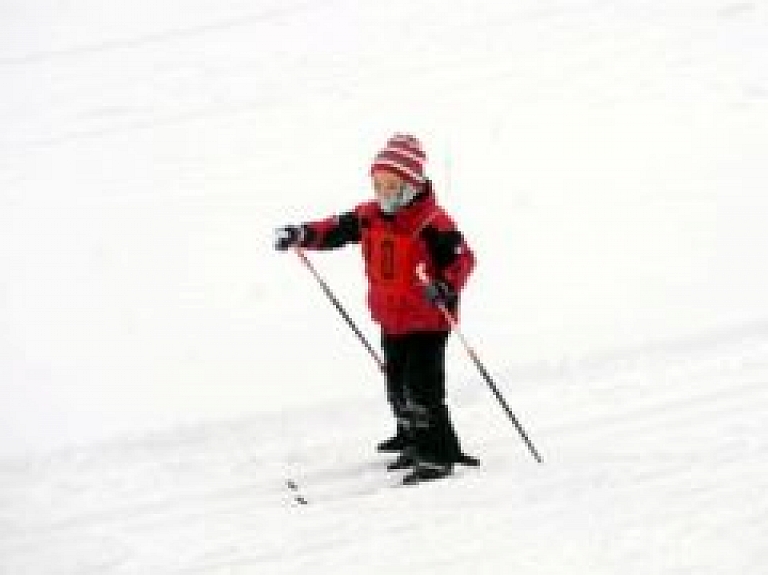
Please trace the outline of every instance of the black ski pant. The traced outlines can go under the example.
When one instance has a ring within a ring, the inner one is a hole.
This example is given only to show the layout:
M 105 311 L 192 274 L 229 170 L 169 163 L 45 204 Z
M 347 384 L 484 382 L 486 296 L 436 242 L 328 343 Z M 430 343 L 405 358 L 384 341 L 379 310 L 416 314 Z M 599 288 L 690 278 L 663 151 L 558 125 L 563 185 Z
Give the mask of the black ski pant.
M 451 420 L 445 401 L 445 353 L 449 331 L 417 332 L 399 335 L 382 335 L 382 345 L 386 366 L 387 395 L 401 431 L 406 432 L 414 457 L 425 461 L 437 463 L 454 463 L 461 454 L 460 443 Z

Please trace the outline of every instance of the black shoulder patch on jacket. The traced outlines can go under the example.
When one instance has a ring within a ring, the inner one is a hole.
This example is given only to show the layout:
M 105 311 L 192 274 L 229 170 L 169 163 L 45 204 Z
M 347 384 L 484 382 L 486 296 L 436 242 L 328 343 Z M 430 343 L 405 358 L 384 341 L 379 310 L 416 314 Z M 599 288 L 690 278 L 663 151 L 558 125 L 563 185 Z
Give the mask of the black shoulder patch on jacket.
M 428 250 L 438 270 L 444 269 L 450 266 L 456 259 L 460 252 L 459 248 L 464 241 L 461 232 L 455 230 L 441 231 L 431 226 L 427 226 L 421 231 L 421 236 L 427 245 Z

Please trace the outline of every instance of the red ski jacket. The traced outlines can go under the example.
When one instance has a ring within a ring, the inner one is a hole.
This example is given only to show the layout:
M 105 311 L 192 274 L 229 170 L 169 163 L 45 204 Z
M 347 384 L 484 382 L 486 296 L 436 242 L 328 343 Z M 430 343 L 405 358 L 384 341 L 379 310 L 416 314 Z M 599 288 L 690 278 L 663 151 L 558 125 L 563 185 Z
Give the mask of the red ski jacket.
M 350 243 L 361 243 L 368 284 L 367 302 L 373 318 L 379 324 L 385 334 L 394 335 L 418 331 L 448 331 L 450 326 L 440 310 L 425 298 L 423 286 L 416 275 L 417 266 L 424 264 L 429 277 L 445 282 L 459 295 L 475 265 L 475 257 L 453 220 L 436 202 L 434 194 L 428 184 L 426 191 L 418 195 L 412 202 L 392 215 L 383 214 L 375 200 L 360 204 L 351 211 L 337 216 L 304 224 L 305 235 L 301 246 L 312 249 L 335 249 Z

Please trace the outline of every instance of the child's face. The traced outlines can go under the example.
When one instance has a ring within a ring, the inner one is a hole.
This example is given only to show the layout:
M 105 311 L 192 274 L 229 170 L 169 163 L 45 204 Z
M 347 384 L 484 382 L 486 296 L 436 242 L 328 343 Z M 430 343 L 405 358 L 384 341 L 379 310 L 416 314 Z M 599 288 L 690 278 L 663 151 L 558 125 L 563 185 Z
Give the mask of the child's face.
M 384 170 L 375 170 L 372 175 L 373 185 L 376 197 L 379 203 L 386 203 L 391 200 L 402 190 L 404 182 L 401 178 L 391 172 Z

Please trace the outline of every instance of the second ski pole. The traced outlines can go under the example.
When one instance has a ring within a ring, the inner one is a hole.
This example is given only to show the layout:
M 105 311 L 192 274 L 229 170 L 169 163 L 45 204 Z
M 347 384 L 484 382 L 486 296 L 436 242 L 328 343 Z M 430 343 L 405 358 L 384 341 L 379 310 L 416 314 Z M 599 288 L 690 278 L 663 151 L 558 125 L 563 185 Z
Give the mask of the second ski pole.
M 453 330 L 459 338 L 466 351 L 478 369 L 491 390 L 514 425 L 531 453 L 538 463 L 543 463 L 541 456 L 535 447 L 515 415 L 509 406 L 485 367 L 480 360 L 476 352 L 469 344 L 459 327 L 458 322 L 452 313 L 442 304 L 438 304 L 438 307 L 446 318 Z M 423 263 L 417 267 L 416 272 L 417 276 L 424 286 L 430 285 L 431 281 L 426 272 Z

